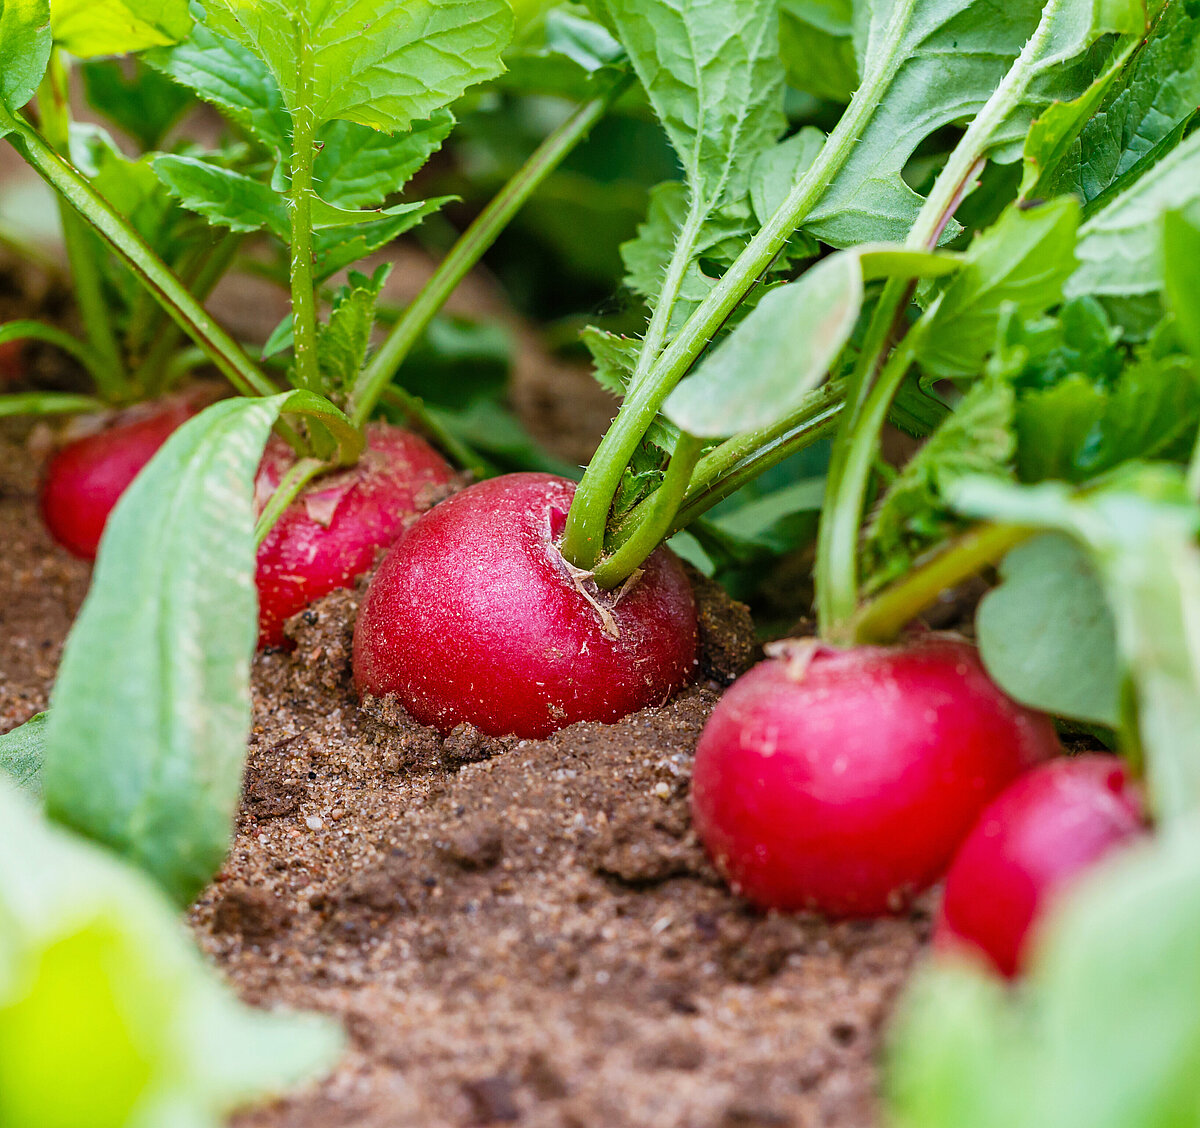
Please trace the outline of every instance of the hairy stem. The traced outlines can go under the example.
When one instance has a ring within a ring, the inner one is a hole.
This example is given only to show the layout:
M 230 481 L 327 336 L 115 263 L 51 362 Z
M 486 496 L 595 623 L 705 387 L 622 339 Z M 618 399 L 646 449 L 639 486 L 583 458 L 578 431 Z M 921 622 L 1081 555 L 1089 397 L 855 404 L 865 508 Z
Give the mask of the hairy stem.
M 576 567 L 593 569 L 603 549 L 605 527 L 624 470 L 664 402 L 731 313 L 753 287 L 821 199 L 848 158 L 901 63 L 897 48 L 913 15 L 914 0 L 897 2 L 880 55 L 888 61 L 867 75 L 812 165 L 794 186 L 784 202 L 759 231 L 650 368 L 643 380 L 631 391 L 589 465 L 574 498 L 562 544 L 563 555 Z
M 11 131 L 10 138 L 34 170 L 85 219 L 143 284 L 150 288 L 171 317 L 208 356 L 225 377 L 240 391 L 248 395 L 274 395 L 278 390 L 246 355 L 145 243 L 124 217 L 114 208 L 21 117 L 4 114 L 4 123 Z
M 581 107 L 551 133 L 467 229 L 439 265 L 415 300 L 409 305 L 357 381 L 353 393 L 349 413 L 355 424 L 363 425 L 413 347 L 461 281 L 475 265 L 533 193 L 586 136 L 633 80 L 624 74 L 614 80 L 607 90 Z
M 299 387 L 319 392 L 320 378 L 316 338 L 316 293 L 314 279 L 312 209 L 314 195 L 313 170 L 316 152 L 316 121 L 307 99 L 301 97 L 299 108 L 292 112 L 293 131 L 289 207 L 291 226 L 291 252 L 290 265 L 296 380 Z M 300 60 L 300 84 L 302 92 L 311 85 L 309 52 L 297 44 L 297 55 Z M 303 33 L 298 26 L 297 38 Z
M 1031 535 L 1032 530 L 1008 524 L 984 524 L 973 529 L 941 548 L 936 554 L 918 565 L 899 581 L 885 588 L 862 605 L 850 621 L 848 627 L 849 639 L 856 643 L 884 643 L 892 641 L 924 609 L 934 604 L 942 592 L 954 587 L 1000 561 L 1011 549 Z
M 63 198 L 57 200 L 64 241 L 70 267 L 77 305 L 90 348 L 90 352 L 99 362 L 90 372 L 102 396 L 116 403 L 127 397 L 130 389 L 103 289 L 100 267 L 95 255 L 96 246 L 86 226 Z M 47 140 L 58 153 L 69 159 L 70 129 L 70 78 L 68 65 L 57 47 L 51 53 L 48 69 L 39 89 L 38 107 Z

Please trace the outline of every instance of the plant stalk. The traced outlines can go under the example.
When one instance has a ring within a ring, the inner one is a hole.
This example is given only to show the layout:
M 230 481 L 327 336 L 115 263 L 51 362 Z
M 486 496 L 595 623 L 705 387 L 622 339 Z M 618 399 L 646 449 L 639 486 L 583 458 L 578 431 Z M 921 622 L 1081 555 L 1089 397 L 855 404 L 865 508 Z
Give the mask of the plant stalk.
M 695 362 L 733 310 L 751 290 L 807 216 L 815 208 L 850 155 L 900 65 L 897 48 L 913 15 L 914 0 L 904 0 L 897 4 L 880 52 L 890 63 L 867 75 L 815 160 L 766 224 L 762 227 L 653 364 L 642 381 L 631 390 L 585 472 L 572 504 L 562 544 L 563 555 L 576 567 L 593 570 L 603 550 L 606 524 L 625 468 L 670 393 Z
M 57 204 L 78 308 L 92 356 L 100 363 L 89 370 L 102 396 L 113 403 L 128 397 L 130 387 L 104 295 L 102 278 L 90 232 L 61 195 Z M 56 151 L 69 160 L 70 138 L 70 74 L 68 64 L 56 46 L 51 51 L 48 68 L 38 91 L 38 108 L 47 140 Z
M 142 283 L 150 288 L 171 317 L 206 354 L 236 389 L 247 395 L 275 395 L 278 390 L 146 244 L 123 216 L 114 208 L 20 116 L 4 114 L 5 124 L 19 143 L 23 155 L 32 168 L 91 225 Z
M 972 529 L 920 564 L 900 580 L 884 589 L 861 606 L 848 624 L 849 641 L 856 643 L 885 643 L 893 641 L 922 610 L 936 602 L 941 593 L 969 579 L 985 568 L 996 564 L 1014 547 L 1032 535 L 1032 529 L 1007 524 L 985 524 Z
M 271 496 L 256 522 L 254 534 L 256 548 L 262 544 L 282 515 L 310 482 L 322 473 L 332 468 L 330 463 L 316 458 L 306 457 L 295 462 L 283 476 L 278 486 Z
M 633 81 L 632 75 L 621 75 L 602 93 L 579 108 L 540 144 L 527 161 L 468 227 L 403 314 L 357 380 L 352 396 L 349 414 L 355 425 L 363 426 L 411 350 L 464 277 L 469 273 L 528 199 L 590 131 Z
M 289 207 L 291 226 L 291 252 L 290 265 L 296 382 L 298 386 L 316 392 L 320 391 L 320 375 L 317 351 L 317 334 L 316 293 L 314 276 L 312 210 L 314 194 L 313 171 L 316 152 L 316 120 L 307 97 L 301 96 L 298 108 L 291 112 L 293 128 Z M 299 83 L 302 92 L 311 88 L 311 55 L 297 43 L 297 57 L 300 61 Z M 297 25 L 297 40 L 303 35 L 303 29 Z

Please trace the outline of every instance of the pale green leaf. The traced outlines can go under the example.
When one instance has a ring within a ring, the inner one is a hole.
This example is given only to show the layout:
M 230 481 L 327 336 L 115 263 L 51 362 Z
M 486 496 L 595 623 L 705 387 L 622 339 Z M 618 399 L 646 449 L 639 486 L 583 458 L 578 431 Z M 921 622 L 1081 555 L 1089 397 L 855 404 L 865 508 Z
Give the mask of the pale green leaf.
M 1000 568 L 1002 583 L 985 596 L 976 613 L 976 634 L 983 662 L 996 683 L 1017 701 L 1055 715 L 1116 728 L 1120 721 L 1121 680 L 1114 623 L 1103 592 L 1085 552 L 1074 541 L 1057 533 L 1037 537 L 1011 551 Z
M 845 345 L 857 321 L 863 298 L 862 271 L 857 257 L 851 251 L 827 257 L 796 281 L 768 292 L 737 329 L 701 361 L 694 373 L 670 395 L 663 411 L 684 430 L 700 436 L 723 436 L 772 424 L 795 408 L 825 377 Z
M 53 696 L 43 779 L 49 813 L 139 863 L 182 903 L 190 900 L 218 867 L 228 847 L 250 725 L 249 666 L 257 635 L 253 534 L 253 480 L 268 432 L 281 410 L 319 410 L 326 425 L 338 426 L 336 410 L 312 394 L 288 393 L 265 400 L 237 398 L 216 403 L 177 431 L 123 495 L 108 522 L 88 597 L 67 640 Z
M 512 34 L 513 14 L 506 0 L 349 0 L 343 4 L 327 0 L 209 0 L 208 25 L 253 51 L 265 62 L 277 82 L 289 112 L 311 114 L 317 125 L 343 119 L 386 131 L 403 130 L 453 101 L 468 87 L 501 72 L 500 55 Z
M 424 218 L 451 201 L 454 197 L 438 197 L 432 199 L 397 205 L 380 213 L 363 213 L 369 220 L 350 227 L 333 227 L 315 232 L 314 243 L 318 281 L 323 281 L 340 270 L 350 266 L 385 246 L 418 224 Z M 369 219 L 372 214 L 382 218 Z
M 0 868 L 0 1123 L 27 1128 L 85 1125 L 89 1128 L 156 1128 L 185 1124 L 190 1128 L 219 1128 L 238 1105 L 277 1095 L 285 1088 L 329 1069 L 342 1042 L 333 1024 L 309 1015 L 260 1012 L 243 1005 L 197 953 L 171 907 L 156 889 L 107 853 L 45 823 L 8 783 L 0 783 L 0 856 L 21 862 Z
M 1194 133 L 1128 189 L 1118 194 L 1080 227 L 1077 253 L 1081 264 L 1066 284 L 1067 295 L 1125 296 L 1161 292 L 1164 282 L 1162 219 L 1167 211 L 1182 209 L 1200 199 L 1200 133 Z
M 23 790 L 35 798 L 41 799 L 41 770 L 45 755 L 45 726 L 48 714 L 43 711 L 18 727 L 0 736 L 0 768 Z
M 125 54 L 176 43 L 187 35 L 193 23 L 189 10 L 189 0 L 52 0 L 52 28 L 54 41 L 65 50 L 80 58 Z
M 48 0 L 0 0 L 0 105 L 9 113 L 16 113 L 32 98 L 46 71 L 52 46 L 52 38 L 49 26 L 50 16 Z M 11 129 L 4 124 L 4 115 L 0 114 L 0 137 Z

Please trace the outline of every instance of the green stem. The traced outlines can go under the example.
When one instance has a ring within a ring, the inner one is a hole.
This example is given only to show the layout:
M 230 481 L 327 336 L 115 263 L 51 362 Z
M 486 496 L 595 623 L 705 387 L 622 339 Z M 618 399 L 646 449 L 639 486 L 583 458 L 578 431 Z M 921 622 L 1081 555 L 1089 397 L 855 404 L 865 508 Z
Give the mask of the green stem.
M 987 524 L 972 529 L 917 566 L 902 579 L 884 589 L 861 606 L 848 625 L 849 639 L 856 643 L 884 643 L 892 641 L 919 613 L 936 602 L 941 593 L 962 583 L 984 569 L 997 563 L 1014 547 L 1032 534 L 1032 530 L 1018 526 L 999 524 Z
M 844 384 L 839 381 L 813 392 L 801 407 L 773 426 L 735 436 L 703 456 L 696 465 L 678 509 L 666 533 L 668 537 L 686 527 L 724 499 L 767 470 L 832 432 L 844 407 Z M 654 499 L 652 494 L 627 514 L 614 531 L 614 544 L 623 544 L 643 521 Z
M 150 288 L 171 317 L 206 354 L 235 388 L 247 395 L 274 395 L 278 390 L 167 268 L 123 217 L 20 116 L 3 114 L 4 124 L 19 143 L 22 154 L 35 171 L 88 222 L 143 284 Z
M 59 197 L 58 206 L 63 236 L 71 271 L 77 304 L 92 354 L 101 363 L 94 369 L 89 369 L 103 397 L 115 403 L 126 398 L 130 390 L 109 309 L 104 295 L 102 279 L 91 234 L 65 200 Z M 70 81 L 68 65 L 58 48 L 52 48 L 47 73 L 39 87 L 38 106 L 47 140 L 59 154 L 69 158 L 70 132 Z
M 588 466 L 573 501 L 562 543 L 563 554 L 575 567 L 593 569 L 603 549 L 605 529 L 613 501 L 626 466 L 664 402 L 731 313 L 745 297 L 821 199 L 849 157 L 902 62 L 898 48 L 914 11 L 914 0 L 897 2 L 879 55 L 888 62 L 867 75 L 817 157 L 783 202 L 734 262 L 628 396 Z
M 0 324 L 0 344 L 15 340 L 35 339 L 43 341 L 64 351 L 80 363 L 100 387 L 101 383 L 99 376 L 105 366 L 103 360 L 97 356 L 88 344 L 52 326 L 32 320 L 18 320 Z
M 290 193 L 291 247 L 290 266 L 296 376 L 298 386 L 315 392 L 321 390 L 316 338 L 316 296 L 314 275 L 312 214 L 316 129 L 315 117 L 303 92 L 311 88 L 310 53 L 297 46 L 297 57 L 301 60 L 299 81 L 302 94 L 298 108 L 292 111 L 293 134 Z M 297 27 L 297 37 L 302 34 L 301 28 Z
M 164 315 L 162 320 L 153 323 L 153 342 L 138 370 L 138 381 L 149 396 L 159 395 L 170 388 L 181 371 L 172 361 L 184 338 L 182 327 Z M 209 250 L 188 284 L 188 288 L 198 302 L 205 302 L 216 285 L 228 270 L 241 243 L 241 236 L 228 234 Z
M 679 438 L 662 482 L 648 500 L 649 504 L 643 519 L 620 546 L 601 561 L 593 571 L 593 579 L 601 589 L 615 588 L 632 576 L 667 534 L 685 494 L 704 442 L 684 432 Z
M 840 471 L 835 477 L 832 464 L 819 532 L 816 569 L 818 622 L 821 635 L 827 638 L 836 635 L 838 627 L 853 615 L 858 596 L 857 546 L 859 528 L 875 453 L 891 402 L 913 362 L 924 333 L 924 320 L 912 329 L 891 355 L 865 400 L 855 427 L 846 429 L 849 413 L 843 418 L 838 437 L 842 457 L 838 464 Z
M 623 75 L 615 79 L 608 89 L 581 107 L 551 133 L 466 230 L 401 317 L 357 381 L 350 406 L 349 416 L 359 426 L 365 423 L 406 357 L 461 281 L 476 264 L 534 192 L 584 138 L 632 82 L 632 76 Z
M 256 522 L 254 533 L 256 547 L 261 545 L 282 515 L 308 484 L 319 475 L 331 468 L 331 464 L 322 460 L 310 457 L 298 459 L 284 475 Z

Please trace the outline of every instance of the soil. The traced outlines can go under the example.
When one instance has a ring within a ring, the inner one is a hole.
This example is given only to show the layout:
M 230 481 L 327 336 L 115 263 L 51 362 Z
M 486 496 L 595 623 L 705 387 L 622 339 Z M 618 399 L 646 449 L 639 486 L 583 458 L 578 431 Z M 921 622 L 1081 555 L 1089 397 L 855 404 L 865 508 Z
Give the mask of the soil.
M 254 668 L 254 720 L 244 794 L 230 859 L 189 915 L 198 943 L 243 997 L 257 1005 L 321 1009 L 344 1022 L 350 1049 L 330 1079 L 235 1120 L 236 1128 L 450 1128 L 509 1123 L 537 1128 L 865 1128 L 877 1121 L 875 1056 L 889 1005 L 930 932 L 927 903 L 903 919 L 841 924 L 756 913 L 723 887 L 690 830 L 687 801 L 693 746 L 721 690 L 757 653 L 746 611 L 698 577 L 705 656 L 699 681 L 672 701 L 610 725 L 575 725 L 544 741 L 490 740 L 464 728 L 441 740 L 388 701 L 357 703 L 347 683 L 348 645 L 357 593 L 337 592 L 291 622 L 295 650 L 259 655 Z M 0 732 L 44 709 L 65 634 L 85 592 L 89 569 L 49 543 L 36 514 L 36 458 L 28 452 L 28 427 L 9 422 L 0 433 Z M 566 457 L 584 458 L 610 411 L 591 388 L 538 359 L 529 345 L 514 398 L 527 425 Z M 587 402 L 588 427 L 563 431 L 563 383 Z

